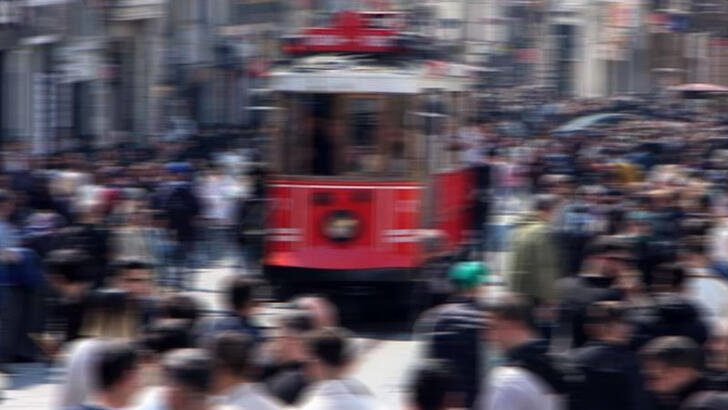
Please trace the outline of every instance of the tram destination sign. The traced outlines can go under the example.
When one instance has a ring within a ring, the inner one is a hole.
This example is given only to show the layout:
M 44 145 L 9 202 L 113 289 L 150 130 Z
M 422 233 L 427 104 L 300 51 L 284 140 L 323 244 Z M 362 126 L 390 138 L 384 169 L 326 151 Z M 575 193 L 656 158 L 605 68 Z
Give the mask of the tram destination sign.
M 363 53 L 391 53 L 400 51 L 401 47 L 398 38 L 400 32 L 395 28 L 383 27 L 379 24 L 372 23 L 373 16 L 355 12 L 344 12 L 335 16 L 332 27 L 316 27 L 305 29 L 297 36 L 289 39 L 284 47 L 284 51 L 290 54 L 302 54 L 336 52 Z

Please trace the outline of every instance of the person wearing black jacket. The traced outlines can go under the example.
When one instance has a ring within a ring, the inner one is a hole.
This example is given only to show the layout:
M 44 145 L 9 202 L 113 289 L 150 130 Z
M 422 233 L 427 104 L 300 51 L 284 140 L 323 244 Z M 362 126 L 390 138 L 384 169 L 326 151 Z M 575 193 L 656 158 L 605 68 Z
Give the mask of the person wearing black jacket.
M 587 339 L 584 330 L 584 318 L 587 308 L 595 302 L 606 301 L 616 301 L 624 299 L 623 292 L 616 287 L 619 274 L 624 272 L 624 268 L 629 266 L 630 255 L 627 249 L 628 244 L 615 237 L 605 237 L 594 240 L 587 248 L 588 255 L 585 261 L 584 268 L 578 276 L 560 279 L 557 286 L 560 297 L 557 332 L 555 338 L 555 343 L 565 349 L 582 347 Z
M 294 311 L 283 317 L 277 334 L 274 340 L 276 364 L 268 370 L 269 374 L 264 379 L 268 392 L 286 404 L 295 405 L 301 397 L 304 390 L 312 381 L 306 371 L 306 363 L 309 358 L 305 346 L 305 335 L 316 328 L 311 314 L 303 311 Z
M 640 410 L 646 408 L 647 398 L 637 356 L 628 349 L 629 327 L 626 321 L 624 307 L 620 302 L 607 301 L 594 303 L 587 311 L 584 322 L 585 332 L 589 337 L 589 341 L 582 347 L 573 351 L 569 355 L 573 368 L 580 376 L 579 388 L 572 391 L 569 402 L 569 410 Z
M 60 335 L 60 339 L 53 342 L 68 342 L 79 338 L 86 305 L 86 299 L 92 286 L 93 280 L 88 269 L 89 255 L 77 249 L 58 249 L 49 253 L 45 260 L 47 271 L 48 280 L 53 290 L 49 305 L 47 309 L 49 314 L 46 323 L 46 331 Z
M 74 249 L 86 254 L 88 258 L 85 267 L 91 277 L 95 288 L 101 288 L 105 283 L 109 270 L 109 231 L 102 223 L 101 218 L 100 209 L 88 208 L 81 214 L 79 223 L 60 229 L 54 239 L 55 244 L 54 249 Z
M 472 408 L 479 393 L 482 380 L 482 370 L 480 366 L 483 361 L 481 350 L 481 338 L 485 328 L 485 316 L 477 301 L 479 285 L 488 272 L 484 265 L 478 262 L 461 262 L 452 267 L 448 273 L 455 290 L 447 302 L 424 313 L 415 326 L 415 334 L 425 342 L 425 354 L 428 359 L 441 360 L 452 369 L 455 377 L 450 393 L 457 397 L 454 401 L 466 408 Z
M 682 294 L 682 289 L 685 278 L 685 271 L 679 264 L 664 264 L 657 267 L 653 281 L 652 298 L 649 304 L 631 309 L 630 314 L 630 320 L 635 327 L 631 344 L 634 349 L 639 349 L 647 342 L 655 338 L 665 336 L 683 336 L 691 339 L 701 346 L 708 340 L 709 330 L 701 315 L 697 304 Z
M 252 180 L 252 195 L 247 198 L 242 198 L 238 201 L 235 226 L 237 243 L 240 247 L 240 252 L 243 256 L 244 268 L 250 271 L 255 271 L 260 269 L 262 255 L 263 253 L 263 243 L 267 213 L 267 202 L 265 197 L 266 183 L 266 171 L 262 168 L 256 168 L 249 173 Z
M 656 410 L 680 410 L 695 397 L 703 392 L 719 390 L 720 386 L 716 386 L 703 372 L 704 362 L 703 353 L 699 345 L 687 337 L 673 336 L 656 338 L 645 346 L 640 354 L 646 378 L 646 386 L 651 395 L 651 407 L 646 407 Z
M 192 171 L 187 163 L 174 163 L 168 166 L 173 178 L 162 194 L 161 205 L 167 220 L 175 242 L 175 248 L 173 254 L 173 264 L 177 274 L 177 287 L 183 289 L 187 287 L 187 271 L 191 268 L 192 258 L 196 236 L 196 221 L 200 211 L 200 205 L 188 175 Z

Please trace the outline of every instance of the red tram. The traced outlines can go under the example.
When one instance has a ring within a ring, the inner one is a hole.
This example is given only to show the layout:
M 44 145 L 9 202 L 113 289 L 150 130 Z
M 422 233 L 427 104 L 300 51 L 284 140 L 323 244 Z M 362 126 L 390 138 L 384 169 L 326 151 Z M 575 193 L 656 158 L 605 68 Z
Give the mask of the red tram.
M 398 28 L 397 14 L 346 13 L 338 15 L 332 28 L 307 29 L 302 36 L 288 43 L 288 51 L 295 56 L 290 66 L 269 72 L 269 82 L 276 108 L 271 114 L 269 131 L 272 135 L 267 154 L 272 173 L 267 191 L 271 204 L 263 261 L 266 277 L 286 294 L 333 284 L 340 295 L 385 287 L 385 283 L 410 285 L 426 280 L 422 269 L 433 261 L 459 252 L 466 241 L 470 223 L 470 191 L 474 176 L 460 161 L 461 153 L 450 149 L 450 137 L 469 113 L 470 72 L 467 66 L 418 58 L 396 58 L 406 52 Z M 346 55 L 320 54 L 344 50 Z M 381 21 L 387 21 L 391 28 L 382 27 Z

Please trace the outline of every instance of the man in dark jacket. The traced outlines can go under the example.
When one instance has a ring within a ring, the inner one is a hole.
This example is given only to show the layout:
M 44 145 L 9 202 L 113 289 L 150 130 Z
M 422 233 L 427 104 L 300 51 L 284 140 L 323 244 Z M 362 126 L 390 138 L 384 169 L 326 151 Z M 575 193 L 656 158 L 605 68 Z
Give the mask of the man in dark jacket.
M 52 287 L 53 293 L 48 310 L 49 316 L 46 322 L 46 330 L 62 334 L 62 339 L 54 342 L 67 342 L 78 339 L 85 310 L 86 297 L 93 283 L 93 278 L 89 273 L 87 263 L 89 259 L 88 255 L 76 249 L 58 249 L 51 252 L 45 259 L 48 281 Z
M 656 410 L 678 410 L 695 396 L 702 392 L 716 390 L 717 386 L 713 386 L 703 373 L 703 354 L 698 344 L 686 337 L 669 336 L 655 339 L 645 346 L 641 353 L 643 367 L 647 381 L 646 385 L 648 390 L 651 394 L 652 408 Z
M 415 326 L 415 333 L 426 342 L 426 354 L 428 358 L 442 360 L 452 369 L 455 376 L 450 392 L 460 397 L 459 403 L 468 408 L 472 407 L 479 393 L 482 376 L 480 365 L 483 361 L 480 342 L 485 326 L 484 313 L 478 305 L 477 296 L 480 284 L 488 273 L 485 266 L 478 262 L 462 262 L 450 269 L 449 276 L 455 290 L 448 302 L 424 313 Z
M 630 311 L 631 321 L 636 326 L 632 344 L 633 348 L 638 349 L 651 339 L 663 336 L 683 336 L 691 339 L 702 346 L 708 339 L 708 327 L 701 317 L 698 307 L 692 300 L 681 294 L 686 271 L 678 264 L 663 264 L 656 269 L 653 280 L 653 296 L 651 304 Z
M 647 399 L 637 357 L 627 346 L 629 339 L 629 327 L 626 321 L 624 307 L 618 302 L 596 302 L 587 310 L 584 322 L 585 332 L 589 337 L 589 341 L 582 347 L 573 351 L 570 355 L 573 366 L 583 378 L 578 389 L 571 394 L 569 406 L 570 410 L 610 410 L 614 409 L 631 410 L 645 409 Z
M 295 405 L 301 397 L 303 390 L 313 382 L 307 374 L 305 367 L 309 357 L 305 344 L 305 335 L 315 329 L 312 315 L 302 311 L 294 311 L 283 317 L 280 324 L 274 342 L 275 346 L 276 364 L 269 369 L 270 374 L 265 379 L 265 384 L 270 394 L 288 405 Z
M 622 292 L 616 286 L 618 273 L 623 272 L 630 257 L 626 243 L 611 237 L 603 237 L 593 241 L 587 248 L 587 257 L 582 271 L 578 276 L 560 279 L 557 286 L 560 301 L 558 317 L 558 327 L 555 339 L 558 345 L 566 349 L 581 347 L 586 341 L 583 324 L 584 316 L 588 307 L 595 302 L 609 300 L 614 301 L 623 299 Z
M 185 289 L 188 271 L 191 267 L 196 231 L 196 219 L 200 212 L 200 204 L 189 179 L 190 167 L 184 163 L 172 163 L 168 168 L 172 175 L 172 180 L 162 193 L 161 204 L 166 216 L 175 244 L 175 249 L 173 257 L 174 266 L 178 276 L 178 288 Z
M 229 305 L 230 310 L 221 317 L 214 318 L 207 322 L 202 324 L 201 332 L 202 342 L 210 340 L 216 335 L 227 332 L 240 333 L 247 335 L 256 344 L 263 342 L 264 337 L 262 329 L 253 322 L 252 317 L 254 311 L 257 306 L 259 294 L 262 287 L 260 282 L 244 277 L 235 277 L 228 284 L 226 290 L 227 301 Z

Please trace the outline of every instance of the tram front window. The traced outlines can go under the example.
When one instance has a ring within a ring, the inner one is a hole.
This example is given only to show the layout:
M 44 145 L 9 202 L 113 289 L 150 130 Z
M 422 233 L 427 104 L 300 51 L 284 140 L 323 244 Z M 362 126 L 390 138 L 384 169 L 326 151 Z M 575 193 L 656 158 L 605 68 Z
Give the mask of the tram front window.
M 393 177 L 409 177 L 411 172 L 410 132 L 405 121 L 406 101 L 404 96 L 315 94 L 298 96 L 290 99 L 287 138 L 284 142 L 284 172 L 291 174 L 332 176 Z

